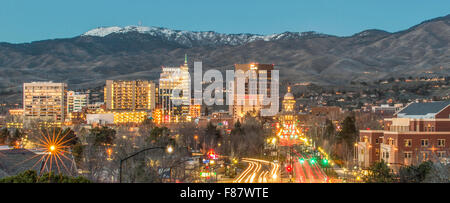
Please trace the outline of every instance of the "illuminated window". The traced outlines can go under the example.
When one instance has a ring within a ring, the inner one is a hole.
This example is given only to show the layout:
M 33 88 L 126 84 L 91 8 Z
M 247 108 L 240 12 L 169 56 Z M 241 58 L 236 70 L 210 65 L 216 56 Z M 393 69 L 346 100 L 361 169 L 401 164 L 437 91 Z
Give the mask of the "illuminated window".
M 405 147 L 411 147 L 412 145 L 412 140 L 410 139 L 405 139 Z
M 422 160 L 424 161 L 428 160 L 429 156 L 429 152 L 423 151 L 421 152 L 422 156 Z

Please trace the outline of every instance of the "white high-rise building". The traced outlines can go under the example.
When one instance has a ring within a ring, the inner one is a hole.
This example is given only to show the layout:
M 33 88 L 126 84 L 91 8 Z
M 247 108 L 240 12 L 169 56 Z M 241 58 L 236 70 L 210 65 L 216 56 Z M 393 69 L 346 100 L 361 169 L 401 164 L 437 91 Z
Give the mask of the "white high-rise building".
M 73 112 L 81 112 L 83 107 L 87 106 L 88 103 L 89 105 L 89 95 L 80 93 L 81 92 L 68 91 L 67 96 L 67 110 L 68 114 L 72 113 Z
M 189 113 L 189 108 L 191 100 L 191 80 L 188 67 L 187 60 L 187 56 L 185 56 L 185 62 L 183 66 L 177 67 L 163 67 L 162 70 L 159 81 L 159 102 L 160 107 L 163 111 L 163 118 L 165 122 L 182 121 Z M 174 92 L 178 92 L 178 95 L 174 96 Z

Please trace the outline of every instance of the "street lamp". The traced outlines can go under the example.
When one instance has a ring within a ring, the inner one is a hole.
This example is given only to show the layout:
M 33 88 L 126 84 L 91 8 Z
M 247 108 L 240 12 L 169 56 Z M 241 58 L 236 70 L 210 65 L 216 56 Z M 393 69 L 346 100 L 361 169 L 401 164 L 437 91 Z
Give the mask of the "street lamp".
M 129 156 L 126 157 L 120 160 L 119 173 L 119 183 L 122 183 L 122 167 L 123 161 L 127 161 L 126 160 L 135 156 L 143 152 L 155 149 L 165 149 L 168 153 L 172 153 L 173 151 L 173 147 L 169 145 L 166 149 L 166 147 L 154 147 L 146 148 L 137 152 L 134 153 Z
M 172 146 L 168 146 L 167 149 L 167 151 L 169 154 L 173 152 L 173 147 Z
M 277 141 L 277 139 L 276 138 L 272 138 L 272 141 L 271 141 L 273 145 L 275 145 Z

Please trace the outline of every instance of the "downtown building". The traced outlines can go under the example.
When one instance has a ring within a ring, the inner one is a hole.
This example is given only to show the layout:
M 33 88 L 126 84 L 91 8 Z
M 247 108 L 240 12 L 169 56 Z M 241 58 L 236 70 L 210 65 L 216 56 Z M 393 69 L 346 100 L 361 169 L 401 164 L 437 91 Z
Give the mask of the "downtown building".
M 30 83 L 23 83 L 23 111 L 24 123 L 29 123 L 33 121 L 45 122 L 49 125 L 60 126 L 62 125 L 67 115 L 66 101 L 67 97 L 67 83 L 39 82 L 32 82 Z
M 84 123 L 85 119 L 86 120 L 85 116 L 85 112 L 84 112 L 87 107 L 89 103 L 89 94 L 87 94 L 79 92 L 72 91 L 68 91 L 67 96 L 67 116 L 65 120 L 66 121 L 66 125 Z
M 262 100 L 260 100 L 260 84 L 260 80 L 266 80 L 266 93 L 269 97 L 272 91 L 280 91 L 277 89 L 271 90 L 272 78 L 272 72 L 274 69 L 274 64 L 264 64 L 252 63 L 250 64 L 235 64 L 235 78 L 233 84 L 233 88 L 234 88 L 232 96 L 233 98 L 233 103 L 229 107 L 229 111 L 232 115 L 234 120 L 242 120 L 244 116 L 248 113 L 252 114 L 255 116 L 260 115 L 260 110 L 266 107 L 266 106 L 262 104 Z M 236 74 L 237 71 L 242 71 L 246 74 L 244 79 L 243 90 L 240 94 L 237 88 L 241 88 L 238 83 L 239 78 Z M 251 89 L 250 74 L 255 74 L 251 77 L 257 79 L 256 88 L 254 88 L 252 92 Z M 266 78 L 260 77 L 265 74 Z
M 188 67 L 187 60 L 186 56 L 184 65 L 177 67 L 162 67 L 162 71 L 160 75 L 158 93 L 158 107 L 161 111 L 161 118 L 163 123 L 171 123 L 182 122 L 190 120 L 190 116 L 191 94 L 191 80 Z
M 393 118 L 388 118 L 384 119 L 384 130 L 360 130 L 359 140 L 356 144 L 355 158 L 359 166 L 363 168 L 368 168 L 374 163 L 383 160 L 395 171 L 404 166 L 421 164 L 421 162 L 431 160 L 435 161 L 448 162 L 448 157 L 450 149 L 449 141 L 450 139 L 450 101 L 438 101 L 440 102 L 418 103 L 411 103 L 396 113 Z
M 24 110 L 23 108 L 21 109 L 9 109 L 8 112 L 8 119 L 6 123 L 6 127 L 9 129 L 13 128 L 15 129 L 19 129 L 23 128 L 23 120 Z
M 106 109 L 111 110 L 151 110 L 155 108 L 155 85 L 152 81 L 134 80 L 130 81 L 116 80 L 106 80 L 106 84 L 104 90 L 104 100 L 106 107 Z
M 83 108 L 87 106 L 89 103 L 89 94 L 84 94 L 79 92 L 69 91 L 68 90 L 67 97 L 67 110 L 68 114 L 72 113 L 73 112 L 81 112 Z
M 119 80 L 107 80 L 104 89 L 105 110 L 97 113 L 104 114 L 112 114 L 114 118 L 114 124 L 140 123 L 150 116 L 152 110 L 155 109 L 155 95 L 156 90 L 155 83 L 150 81 L 138 80 L 127 81 Z

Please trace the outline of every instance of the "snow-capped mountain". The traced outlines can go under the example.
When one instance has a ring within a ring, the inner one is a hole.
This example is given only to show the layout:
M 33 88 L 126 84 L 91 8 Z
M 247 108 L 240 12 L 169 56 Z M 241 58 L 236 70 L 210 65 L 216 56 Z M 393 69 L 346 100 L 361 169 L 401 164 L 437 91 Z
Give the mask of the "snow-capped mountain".
M 154 37 L 158 37 L 169 41 L 173 41 L 186 46 L 201 45 L 232 45 L 232 46 L 245 44 L 251 42 L 260 40 L 265 41 L 270 41 L 284 39 L 291 39 L 300 38 L 308 36 L 313 36 L 318 37 L 327 35 L 311 32 L 305 32 L 301 33 L 295 32 L 286 32 L 279 34 L 266 35 L 248 34 L 224 34 L 211 31 L 201 32 L 174 30 L 165 28 L 157 27 L 131 26 L 120 27 L 115 26 L 111 27 L 101 27 L 88 31 L 81 36 L 104 37 L 113 34 L 122 34 L 136 32 L 136 33 L 147 34 Z
M 162 66 L 176 66 L 184 63 L 185 55 L 187 53 L 189 66 L 193 67 L 193 61 L 203 61 L 203 69 L 233 70 L 234 64 L 254 62 L 274 64 L 280 71 L 280 80 L 294 83 L 307 82 L 334 87 L 348 84 L 352 81 L 373 81 L 390 78 L 409 77 L 446 76 L 450 75 L 450 15 L 422 22 L 406 30 L 394 33 L 378 30 L 367 30 L 345 37 L 318 34 L 313 32 L 303 33 L 288 32 L 270 35 L 242 34 L 222 34 L 215 32 L 202 32 L 180 31 L 163 28 L 134 26 L 122 27 L 106 27 L 94 29 L 84 34 L 70 38 L 45 40 L 22 44 L 0 43 L 0 99 L 20 102 L 22 93 L 22 83 L 33 81 L 55 81 L 66 82 L 71 89 L 83 88 L 102 87 L 106 79 L 129 80 L 158 80 Z

